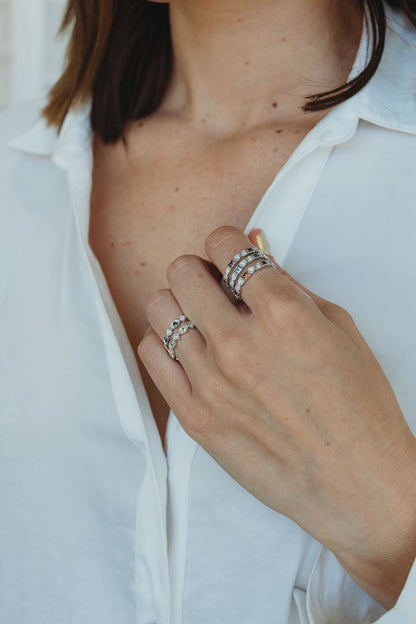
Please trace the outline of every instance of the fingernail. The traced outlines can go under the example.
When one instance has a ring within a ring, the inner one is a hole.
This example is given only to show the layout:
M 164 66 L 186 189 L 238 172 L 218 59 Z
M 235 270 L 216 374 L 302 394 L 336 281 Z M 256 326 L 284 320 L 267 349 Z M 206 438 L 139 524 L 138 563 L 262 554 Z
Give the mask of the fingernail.
M 261 229 L 259 229 L 258 233 L 255 234 L 256 245 L 260 250 L 269 255 L 271 254 L 270 248 L 265 232 Z

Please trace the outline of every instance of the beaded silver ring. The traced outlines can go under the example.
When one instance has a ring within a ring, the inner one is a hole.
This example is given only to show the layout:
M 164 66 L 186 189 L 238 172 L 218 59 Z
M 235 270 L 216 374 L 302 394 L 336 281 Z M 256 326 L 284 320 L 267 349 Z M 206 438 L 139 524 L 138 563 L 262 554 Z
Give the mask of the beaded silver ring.
M 234 256 L 228 264 L 222 279 L 222 282 L 226 289 L 232 293 L 233 297 L 233 302 L 237 304 L 243 302 L 243 300 L 240 295 L 241 288 L 254 272 L 268 266 L 276 269 L 275 265 L 263 251 L 257 248 L 250 247 L 243 250 Z
M 233 275 L 229 278 L 231 271 L 235 272 L 235 271 L 239 272 L 240 266 L 242 269 L 246 265 L 249 260 L 247 256 L 250 256 L 250 260 L 256 259 L 260 257 L 266 257 L 264 252 L 258 248 L 254 247 L 249 247 L 236 254 L 227 265 L 225 272 L 222 279 L 225 285 L 229 287 L 229 280 L 233 280 Z M 239 264 L 239 262 L 242 258 L 242 260 Z
M 170 327 L 166 329 L 166 334 L 163 339 L 163 343 L 166 350 L 172 359 L 179 361 L 176 356 L 175 349 L 177 342 L 183 334 L 187 332 L 189 328 L 193 328 L 194 326 L 193 322 L 188 319 L 185 315 L 180 315 L 178 319 L 176 319 L 171 323 Z
M 265 254 L 262 252 L 260 253 L 254 253 L 245 257 L 243 260 L 241 260 L 232 272 L 231 277 L 229 277 L 228 284 L 230 288 L 233 288 L 236 280 L 238 276 L 249 263 L 262 257 L 266 258 Z
M 272 261 L 268 258 L 263 258 L 254 265 L 250 266 L 237 281 L 235 288 L 233 288 L 234 295 L 238 300 L 242 300 L 240 296 L 240 292 L 242 287 L 254 273 L 258 270 L 265 268 L 269 266 L 276 270 L 276 267 Z

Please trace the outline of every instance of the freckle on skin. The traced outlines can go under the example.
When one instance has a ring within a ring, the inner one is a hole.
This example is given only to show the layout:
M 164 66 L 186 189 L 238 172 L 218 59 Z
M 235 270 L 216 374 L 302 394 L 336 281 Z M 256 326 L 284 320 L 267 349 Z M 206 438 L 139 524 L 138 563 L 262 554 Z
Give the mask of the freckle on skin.
M 176 209 L 177 208 L 173 205 L 169 205 L 171 206 L 168 206 L 168 210 L 171 212 L 175 211 Z
M 330 444 L 329 440 L 328 442 L 327 440 L 326 445 L 329 446 Z
M 310 413 L 310 409 L 309 406 L 306 410 L 307 413 Z
M 254 142 L 258 139 L 257 138 L 256 136 L 252 136 L 251 139 L 252 142 Z
M 179 191 L 179 187 L 176 187 L 175 190 L 175 192 L 178 192 Z
M 238 18 L 237 22 L 240 23 L 242 23 L 242 18 Z
M 130 241 L 124 241 L 123 243 L 122 241 L 122 246 L 129 245 L 130 245 Z
M 148 264 L 144 261 L 140 263 L 142 267 L 143 266 L 146 266 Z
M 198 275 L 199 278 L 202 278 L 203 277 L 203 273 L 201 272 L 199 272 Z
M 278 150 L 278 149 L 276 146 L 274 149 L 274 152 L 277 152 Z
M 277 102 L 273 102 L 272 105 L 273 108 L 277 108 L 278 104 Z
M 295 129 L 294 134 L 298 134 L 300 131 L 301 130 L 296 130 Z
M 284 36 L 282 39 L 282 42 L 286 42 L 286 38 Z
M 115 243 L 114 242 L 110 242 L 110 247 L 114 248 L 115 247 Z
M 277 135 L 278 134 L 282 132 L 282 129 L 277 129 L 279 130 L 276 130 Z
M 245 61 L 245 65 L 248 66 L 250 65 L 250 62 L 249 61 Z

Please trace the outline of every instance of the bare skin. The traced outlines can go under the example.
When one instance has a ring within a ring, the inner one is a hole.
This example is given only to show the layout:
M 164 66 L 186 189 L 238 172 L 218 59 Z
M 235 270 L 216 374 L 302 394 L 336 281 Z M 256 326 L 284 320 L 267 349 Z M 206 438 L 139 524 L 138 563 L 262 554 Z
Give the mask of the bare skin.
M 270 275 L 248 282 L 246 292 L 253 291 L 253 307 L 258 298 L 253 287 L 269 293 L 268 310 L 276 321 L 276 348 L 269 342 L 272 331 L 266 315 L 252 313 L 250 336 L 257 337 L 249 350 L 269 359 L 267 379 L 260 378 L 267 392 L 258 394 L 260 382 L 243 393 L 237 379 L 227 374 L 230 356 L 244 354 L 226 323 L 236 311 L 224 310 L 222 334 L 234 337 L 225 352 L 209 328 L 218 314 L 202 301 L 200 284 L 213 289 L 208 299 L 222 307 L 218 283 L 210 281 L 204 260 L 209 259 L 223 272 L 225 259 L 249 241 L 241 233 L 269 184 L 301 140 L 325 114 L 304 115 L 299 109 L 305 95 L 344 84 L 352 66 L 361 31 L 361 17 L 349 2 L 299 0 L 174 0 L 170 5 L 175 61 L 173 78 L 160 108 L 144 120 L 132 122 L 127 130 L 128 152 L 119 145 L 105 147 L 96 136 L 94 143 L 95 164 L 91 205 L 90 241 L 105 274 L 138 361 L 162 440 L 170 405 L 187 431 L 231 474 L 260 500 L 297 521 L 304 529 L 328 546 L 358 583 L 388 609 L 395 603 L 414 559 L 416 507 L 408 502 L 416 474 L 416 445 L 388 383 L 348 315 L 312 293 L 313 303 Z M 193 329 L 182 346 L 185 368 L 167 357 L 160 344 L 166 324 L 178 313 L 178 305 L 193 312 L 204 335 Z M 341 458 L 347 475 L 353 460 L 357 475 L 372 473 L 367 488 L 332 478 Z M 281 388 L 279 396 L 272 397 L 277 372 L 287 365 L 298 382 Z M 357 426 L 362 427 L 359 446 L 345 423 L 345 414 L 351 412 L 351 396 L 356 397 Z M 332 418 L 333 410 L 322 405 L 318 384 L 335 389 L 333 399 L 339 418 Z M 308 409 L 322 419 L 309 436 L 299 434 Z M 228 426 L 223 425 L 215 411 L 218 392 L 229 409 Z M 309 326 L 315 347 L 306 353 L 297 328 Z M 389 503 L 397 510 L 396 526 L 386 529 L 382 512 Z M 314 388 L 309 388 L 297 363 L 314 373 Z M 246 363 L 255 379 L 259 379 L 255 360 Z M 258 424 L 258 405 L 265 417 L 253 436 L 253 423 Z M 295 386 L 311 405 L 300 405 Z M 276 475 L 288 488 L 274 488 Z M 296 361 L 284 361 L 285 354 L 296 353 Z M 362 372 L 374 383 L 362 386 Z M 240 458 L 253 457 L 251 469 Z M 352 386 L 344 389 L 344 379 L 347 374 Z M 221 225 L 235 226 L 231 233 Z M 369 511 L 368 500 L 376 501 Z M 297 501 L 306 502 L 301 510 Z
M 361 32 L 361 16 L 351 10 L 346 16 L 341 3 L 300 0 L 289 3 L 274 1 L 270 2 L 200 1 L 196 3 L 176 0 L 171 5 L 171 26 L 176 58 L 173 79 L 160 109 L 145 119 L 131 123 L 127 132 L 129 148 L 127 153 L 120 143 L 106 147 L 96 136 L 94 142 L 94 171 L 91 201 L 90 243 L 100 262 L 135 353 L 148 324 L 144 310 L 146 298 L 156 289 L 167 287 L 165 269 L 180 253 L 195 253 L 205 258 L 204 241 L 210 231 L 225 223 L 244 228 L 266 190 L 283 164 L 308 132 L 326 113 L 304 114 L 298 109 L 306 95 L 342 84 L 350 72 Z M 160 434 L 164 439 L 169 407 L 137 356 L 138 363 Z
M 238 139 L 210 145 L 184 128 L 182 133 L 169 121 L 156 117 L 145 121 L 137 136 L 143 137 L 136 143 L 134 160 L 128 158 L 121 146 L 105 147 L 97 140 L 95 144 L 95 164 L 91 205 L 90 243 L 101 265 L 126 330 L 140 369 L 161 439 L 164 440 L 169 408 L 158 389 L 151 380 L 136 351 L 148 324 L 145 312 L 145 301 L 158 288 L 167 288 L 166 268 L 179 254 L 192 253 L 205 257 L 204 242 L 210 231 L 226 223 L 243 229 L 270 183 L 308 129 L 274 124 L 265 128 L 250 131 Z

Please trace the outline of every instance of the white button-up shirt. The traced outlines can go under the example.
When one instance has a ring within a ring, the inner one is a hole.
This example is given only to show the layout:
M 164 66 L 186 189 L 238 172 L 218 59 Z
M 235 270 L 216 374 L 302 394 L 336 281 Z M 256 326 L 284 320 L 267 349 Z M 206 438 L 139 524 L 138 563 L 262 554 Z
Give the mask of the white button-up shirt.
M 231 478 L 213 459 L 185 433 L 171 411 L 163 449 L 133 352 L 102 270 L 88 243 L 92 153 L 89 107 L 68 114 L 60 134 L 41 120 L 38 103 L 9 110 L 0 117 L 0 620 L 2 624 L 293 624 L 414 624 L 416 620 L 416 563 L 395 607 L 387 612 L 353 582 L 333 554 L 286 517 L 266 507 Z M 371 82 L 357 95 L 330 111 L 308 134 L 270 185 L 244 231 L 260 226 L 267 232 L 273 254 L 282 267 L 309 289 L 347 309 L 385 371 L 412 430 L 416 432 L 416 33 L 403 16 L 388 8 L 388 37 L 381 65 Z M 352 76 L 365 64 L 368 33 L 364 32 Z M 392 508 L 379 521 L 388 524 Z

